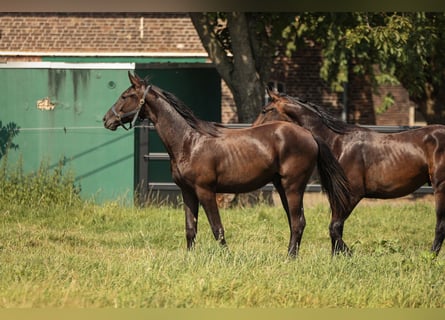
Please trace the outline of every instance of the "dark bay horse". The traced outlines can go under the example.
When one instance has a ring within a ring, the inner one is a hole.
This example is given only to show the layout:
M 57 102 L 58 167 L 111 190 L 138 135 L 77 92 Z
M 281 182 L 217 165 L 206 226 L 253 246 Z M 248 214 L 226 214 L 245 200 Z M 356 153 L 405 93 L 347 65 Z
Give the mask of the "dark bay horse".
M 342 239 L 344 223 L 354 208 L 362 198 L 377 198 L 386 199 L 404 196 L 411 193 L 426 183 L 432 184 L 434 191 L 436 210 L 436 220 L 435 237 L 430 250 L 437 256 L 444 240 L 445 232 L 445 126 L 433 125 L 392 134 L 379 133 L 370 129 L 346 123 L 335 118 L 327 113 L 320 107 L 291 96 L 269 92 L 270 102 L 263 108 L 262 112 L 253 123 L 254 126 L 277 120 L 293 122 L 308 129 L 316 136 L 323 138 L 327 143 L 347 175 L 350 184 L 351 192 L 350 202 L 346 211 L 337 211 L 333 209 L 331 222 L 329 227 L 333 253 L 338 252 L 349 252 L 348 248 Z
M 148 83 L 136 75 L 129 74 L 131 85 L 118 99 L 103 118 L 104 125 L 107 129 L 114 130 L 128 122 L 133 122 L 138 117 L 142 119 L 147 118 L 152 121 L 170 157 L 172 175 L 176 184 L 180 187 L 184 201 L 187 248 L 191 249 L 194 245 L 197 229 L 199 202 L 203 206 L 215 239 L 222 245 L 226 244 L 223 227 L 216 200 L 216 193 L 240 193 L 253 191 L 270 182 L 274 184 L 279 194 L 288 219 L 290 230 L 290 239 L 287 253 L 291 256 L 297 255 L 305 225 L 303 206 L 303 196 L 306 185 L 315 165 L 319 167 L 322 183 L 328 195 L 332 207 L 339 212 L 346 205 L 349 194 L 348 184 L 343 171 L 325 143 L 320 140 L 315 140 L 309 130 L 284 122 L 275 122 L 254 128 L 236 129 L 229 129 L 219 124 L 203 121 L 195 117 L 189 108 L 170 93 Z

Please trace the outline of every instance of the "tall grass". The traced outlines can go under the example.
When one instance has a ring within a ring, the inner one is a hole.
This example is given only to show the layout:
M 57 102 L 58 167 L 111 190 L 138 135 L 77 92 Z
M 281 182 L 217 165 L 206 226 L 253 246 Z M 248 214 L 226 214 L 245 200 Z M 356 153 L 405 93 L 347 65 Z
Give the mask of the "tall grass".
M 8 163 L 8 153 L 6 153 L 1 160 L 0 167 L 0 204 L 17 205 L 28 207 L 44 207 L 46 208 L 60 205 L 63 206 L 72 206 L 80 203 L 80 186 L 74 184 L 74 173 L 66 168 L 62 159 L 52 168 L 47 160 L 42 161 L 38 169 L 29 173 L 25 173 L 23 169 L 23 158 L 19 157 L 18 161 L 12 164 Z

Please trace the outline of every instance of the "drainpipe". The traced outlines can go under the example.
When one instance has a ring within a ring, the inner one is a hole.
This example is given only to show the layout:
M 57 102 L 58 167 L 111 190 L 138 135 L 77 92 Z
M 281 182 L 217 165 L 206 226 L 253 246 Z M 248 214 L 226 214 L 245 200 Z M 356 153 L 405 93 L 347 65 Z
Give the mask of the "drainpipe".
M 347 123 L 348 121 L 348 104 L 347 106 L 348 100 L 348 82 L 344 82 L 343 85 L 343 92 L 342 96 L 343 108 L 341 116 L 342 120 Z
M 343 91 L 342 98 L 343 106 L 342 115 L 342 119 L 346 124 L 348 121 L 348 89 L 349 75 L 350 63 L 348 58 L 347 63 L 347 69 L 346 80 L 343 84 Z

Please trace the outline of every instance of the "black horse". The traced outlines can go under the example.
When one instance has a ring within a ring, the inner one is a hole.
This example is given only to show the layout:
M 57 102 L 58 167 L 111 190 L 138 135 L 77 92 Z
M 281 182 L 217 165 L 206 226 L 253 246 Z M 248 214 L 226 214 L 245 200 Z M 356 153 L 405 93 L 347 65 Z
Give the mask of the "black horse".
M 297 255 L 305 225 L 305 219 L 302 207 L 305 188 L 316 163 L 320 172 L 322 183 L 329 197 L 332 210 L 341 211 L 346 206 L 349 193 L 347 181 L 343 171 L 337 161 L 323 141 L 314 139 L 311 133 L 305 129 L 286 122 L 269 123 L 255 128 L 229 129 L 217 124 L 197 119 L 187 107 L 170 93 L 147 83 L 137 76 L 129 73 L 131 85 L 120 97 L 105 115 L 103 121 L 106 128 L 114 130 L 128 122 L 133 122 L 137 117 L 151 119 L 170 157 L 173 180 L 181 189 L 185 207 L 187 248 L 192 248 L 197 234 L 198 208 L 201 202 L 207 216 L 214 236 L 222 245 L 226 244 L 223 227 L 216 200 L 216 193 L 240 193 L 253 191 L 270 182 L 274 184 L 281 198 L 282 204 L 287 214 L 290 230 L 288 253 L 291 257 Z
M 445 126 L 439 125 L 433 125 L 392 134 L 384 134 L 359 126 L 345 123 L 331 116 L 318 106 L 288 95 L 269 92 L 270 102 L 263 108 L 262 112 L 253 123 L 254 126 L 277 120 L 287 121 L 295 123 L 310 130 L 313 134 L 324 139 L 343 168 L 349 181 L 351 189 L 351 197 L 346 211 L 337 211 L 333 208 L 330 232 L 333 253 L 338 251 L 345 252 L 350 251 L 342 239 L 344 223 L 354 208 L 362 198 L 379 198 L 384 199 L 400 197 L 411 193 L 426 183 L 431 184 L 434 190 L 436 209 L 436 222 L 435 237 L 431 250 L 436 256 L 439 252 L 445 237 Z

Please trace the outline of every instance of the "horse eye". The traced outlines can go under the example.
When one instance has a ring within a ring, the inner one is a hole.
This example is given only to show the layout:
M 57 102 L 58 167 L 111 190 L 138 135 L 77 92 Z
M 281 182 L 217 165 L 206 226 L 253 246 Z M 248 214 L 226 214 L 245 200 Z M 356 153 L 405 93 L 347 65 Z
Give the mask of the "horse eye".
M 124 99 L 130 98 L 133 97 L 137 97 L 136 93 L 131 92 L 127 92 L 127 93 L 122 94 L 121 98 Z

